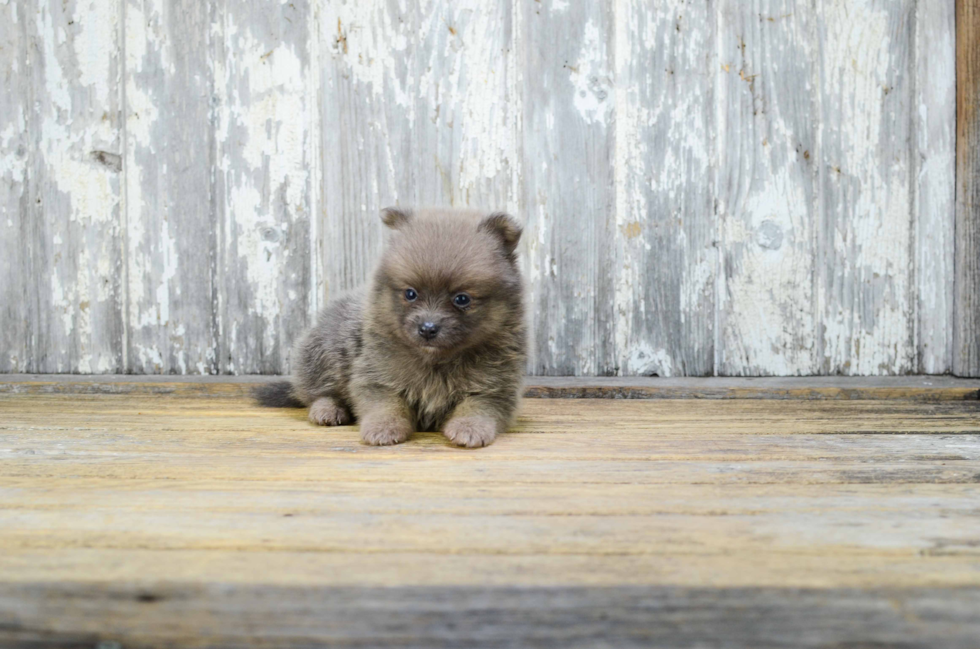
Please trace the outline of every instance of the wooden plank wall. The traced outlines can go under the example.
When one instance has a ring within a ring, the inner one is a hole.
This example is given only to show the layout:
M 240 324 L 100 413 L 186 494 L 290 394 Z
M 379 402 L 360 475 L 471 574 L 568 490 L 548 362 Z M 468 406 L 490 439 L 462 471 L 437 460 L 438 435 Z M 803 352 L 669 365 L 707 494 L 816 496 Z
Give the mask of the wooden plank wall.
M 957 186 L 956 191 L 955 304 L 953 371 L 964 376 L 980 376 L 980 46 L 980 0 L 957 0 L 956 15 L 957 37 Z
M 978 280 L 961 261 L 977 253 L 969 183 L 960 182 L 960 230 L 955 232 L 956 0 L 737 1 L 551 0 L 322 0 L 256 3 L 236 0 L 26 0 L 0 5 L 0 317 L 0 372 L 277 373 L 288 370 L 289 345 L 328 297 L 364 282 L 383 242 L 376 211 L 388 204 L 466 204 L 511 210 L 527 223 L 522 253 L 529 281 L 535 337 L 529 371 L 544 375 L 792 375 L 980 372 L 974 295 Z

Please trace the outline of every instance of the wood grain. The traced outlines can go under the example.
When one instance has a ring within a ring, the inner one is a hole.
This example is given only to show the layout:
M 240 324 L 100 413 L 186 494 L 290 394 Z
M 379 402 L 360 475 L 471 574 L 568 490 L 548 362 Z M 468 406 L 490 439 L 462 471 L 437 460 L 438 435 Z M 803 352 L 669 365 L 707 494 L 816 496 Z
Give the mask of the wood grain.
M 817 18 L 811 4 L 781 0 L 761 3 L 723 2 L 720 6 L 720 59 L 715 75 L 718 86 L 717 104 L 725 107 L 719 127 L 719 153 L 717 197 L 720 244 L 723 268 L 719 275 L 718 337 L 717 372 L 723 375 L 783 375 L 819 373 L 817 355 L 819 317 L 814 311 L 817 264 L 814 243 L 814 227 L 820 222 L 819 167 L 815 159 L 820 95 L 812 89 L 821 87 L 816 48 L 811 38 Z
M 917 298 L 916 309 L 917 371 L 926 374 L 948 373 L 953 367 L 953 314 L 955 275 L 955 220 L 948 215 L 955 213 L 956 177 L 956 41 L 955 0 L 940 0 L 933 2 L 917 2 L 915 12 L 915 79 L 913 121 L 915 141 L 912 151 L 915 184 L 913 209 L 915 248 L 913 264 Z
M 534 340 L 528 370 L 535 375 L 615 375 L 618 371 L 613 352 L 613 298 L 615 287 L 611 252 L 615 238 L 613 170 L 615 143 L 614 51 L 610 36 L 615 32 L 612 0 L 588 3 L 532 2 L 522 4 L 521 26 L 523 131 L 522 198 L 520 211 L 526 223 L 523 243 L 531 289 L 530 307 Z
M 124 371 L 123 299 L 121 230 L 122 208 L 121 158 L 122 146 L 122 4 L 116 0 L 96 3 L 37 0 L 24 4 L 23 18 L 30 45 L 28 65 L 31 81 L 28 129 L 31 158 L 29 210 L 21 216 L 28 224 L 17 244 L 30 248 L 30 265 L 24 271 L 30 307 L 21 302 L 15 308 L 20 317 L 27 315 L 33 357 L 29 365 L 30 371 L 99 373 Z
M 319 145 L 312 127 L 317 101 L 308 80 L 315 77 L 308 61 L 314 43 L 312 5 L 303 1 L 257 6 L 250 2 L 223 0 L 215 3 L 213 64 L 217 169 L 213 205 L 218 234 L 216 257 L 217 363 L 221 373 L 275 373 L 289 367 L 290 348 L 314 317 L 316 304 L 310 300 L 320 270 L 314 257 L 314 175 L 310 170 Z
M 847 589 L 737 588 L 723 590 L 675 587 L 523 587 L 519 588 L 319 587 L 255 588 L 237 585 L 208 588 L 181 585 L 149 588 L 137 586 L 108 589 L 84 585 L 69 587 L 12 585 L 3 587 L 0 602 L 19 614 L 7 640 L 31 646 L 41 638 L 47 647 L 88 646 L 125 639 L 127 646 L 154 647 L 172 643 L 183 647 L 274 646 L 278 647 L 359 646 L 427 649 L 434 646 L 468 649 L 513 646 L 580 648 L 610 646 L 627 648 L 716 646 L 755 647 L 897 646 L 926 649 L 937 647 L 972 649 L 978 628 L 968 613 L 980 603 L 977 588 L 956 590 L 954 601 L 939 588 L 855 590 Z M 34 629 L 53 620 L 60 621 L 52 632 L 42 635 Z M 195 622 L 205 616 L 209 622 L 207 634 L 199 634 Z
M 126 181 L 127 373 L 206 374 L 217 371 L 216 338 L 218 334 L 216 249 L 218 233 L 213 204 L 217 199 L 214 168 L 217 163 L 211 105 L 213 57 L 210 46 L 211 5 L 193 0 L 126 0 L 126 148 L 125 157 Z
M 31 240 L 32 231 L 30 178 L 33 158 L 30 133 L 32 81 L 29 63 L 29 31 L 27 21 L 32 15 L 28 3 L 7 3 L 0 8 L 0 82 L 5 90 L 0 96 L 0 273 L 5 279 L 0 285 L 0 323 L 0 372 L 29 372 L 33 367 L 34 345 L 30 333 L 37 318 L 36 294 L 30 290 L 33 264 L 32 247 L 21 242 Z
M 241 398 L 164 395 L 0 395 L 0 643 L 15 646 L 69 646 L 114 641 L 126 646 L 500 646 L 583 647 L 617 638 L 616 646 L 786 646 L 847 646 L 970 647 L 978 632 L 974 612 L 980 589 L 975 568 L 980 465 L 980 412 L 974 402 L 924 404 L 874 401 L 526 400 L 518 424 L 493 445 L 476 452 L 452 448 L 439 434 L 420 434 L 399 447 L 363 447 L 353 426 L 327 429 L 311 426 L 301 411 L 261 409 Z
M 527 224 L 520 256 L 529 279 L 534 341 L 528 370 L 535 375 L 893 375 L 947 372 L 979 376 L 973 197 L 976 3 L 951 0 L 813 3 L 784 0 L 702 2 L 607 0 L 598 3 L 419 0 L 307 1 L 255 5 L 234 0 L 109 0 L 92 3 L 35 1 L 3 4 L 4 88 L 0 112 L 0 271 L 0 372 L 286 373 L 290 346 L 324 301 L 364 282 L 384 244 L 377 210 L 385 205 L 448 204 L 511 210 Z M 954 174 L 954 74 L 959 73 L 958 172 Z M 953 30 L 960 31 L 958 69 Z
M 615 131 L 616 230 L 611 237 L 616 247 L 615 291 L 611 307 L 615 314 L 616 374 L 670 376 L 714 374 L 715 349 L 714 319 L 705 315 L 715 313 L 715 282 L 717 278 L 717 221 L 714 209 L 712 172 L 715 123 L 713 78 L 704 71 L 714 65 L 712 26 L 716 13 L 708 3 L 630 1 L 617 4 L 615 41 L 617 68 Z
M 850 374 L 907 373 L 915 370 L 914 285 L 908 272 L 913 249 L 911 211 L 912 202 L 911 121 L 904 108 L 914 77 L 910 51 L 913 44 L 913 2 L 905 0 L 868 7 L 864 2 L 839 2 L 820 12 L 816 26 L 821 69 L 821 118 L 823 129 L 814 161 L 819 167 L 824 214 L 817 233 L 819 322 L 824 332 L 819 350 L 822 374 Z
M 811 400 L 879 400 L 936 402 L 980 399 L 980 381 L 947 377 L 861 377 L 739 378 L 659 378 L 637 377 L 616 378 L 592 377 L 529 377 L 525 383 L 525 396 L 530 398 L 597 399 L 788 399 Z M 200 376 L 174 377 L 154 375 L 135 376 L 21 375 L 0 381 L 0 393 L 17 394 L 144 394 L 194 396 L 225 396 L 248 397 L 256 385 L 282 379 L 268 376 Z
M 518 70 L 514 48 L 514 4 L 506 2 L 426 0 L 418 3 L 419 37 L 415 63 L 417 78 L 415 109 L 416 159 L 420 164 L 414 201 L 421 205 L 471 205 L 485 209 L 518 210 L 517 171 L 520 165 L 519 138 L 520 103 L 516 76 Z
M 323 3 L 320 22 L 319 52 L 323 65 L 322 152 L 324 158 L 322 242 L 326 269 L 324 295 L 328 298 L 364 283 L 382 247 L 382 229 L 377 212 L 387 205 L 470 205 L 487 209 L 517 209 L 516 183 L 518 122 L 511 8 L 509 3 L 431 1 L 404 5 L 391 2 Z
M 413 4 L 381 0 L 363 2 L 320 2 L 318 51 L 322 75 L 320 105 L 320 154 L 322 158 L 322 235 L 323 282 L 321 298 L 326 299 L 363 284 L 368 278 L 383 243 L 379 210 L 392 204 L 415 205 L 419 161 L 414 155 L 414 113 L 416 80 L 417 16 Z
M 953 340 L 953 372 L 960 376 L 980 376 L 980 292 L 977 288 L 980 284 L 980 53 L 976 44 L 980 41 L 980 4 L 974 0 L 956 0 L 957 135 L 956 140 L 956 209 L 955 284 Z

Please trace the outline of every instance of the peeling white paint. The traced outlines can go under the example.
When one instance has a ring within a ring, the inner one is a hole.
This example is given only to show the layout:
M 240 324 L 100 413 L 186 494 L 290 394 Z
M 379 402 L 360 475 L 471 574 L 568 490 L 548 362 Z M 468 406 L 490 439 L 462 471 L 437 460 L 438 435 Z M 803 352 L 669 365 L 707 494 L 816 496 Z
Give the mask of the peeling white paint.
M 304 17 L 282 2 L 249 9 L 217 5 L 198 27 L 207 30 L 202 101 L 212 101 L 217 151 L 214 200 L 222 216 L 214 252 L 222 359 L 206 336 L 212 315 L 187 307 L 187 265 L 196 253 L 167 216 L 176 201 L 168 182 L 180 168 L 180 151 L 168 150 L 168 92 L 185 92 L 186 44 L 170 32 L 175 5 L 164 0 L 87 2 L 69 0 L 62 15 L 43 3 L 23 30 L 36 34 L 38 114 L 30 125 L 42 140 L 35 167 L 17 150 L 30 117 L 18 104 L 0 125 L 0 181 L 13 185 L 37 182 L 43 201 L 47 302 L 51 371 L 111 372 L 115 365 L 102 340 L 119 311 L 119 290 L 130 296 L 123 318 L 136 367 L 177 372 L 252 371 L 275 349 L 285 363 L 285 329 L 303 304 L 313 310 L 327 290 L 365 275 L 381 240 L 373 211 L 380 200 L 504 206 L 528 222 L 521 261 L 532 284 L 541 357 L 530 366 L 548 371 L 561 361 L 578 373 L 596 372 L 604 344 L 622 373 L 685 374 L 715 348 L 716 368 L 726 373 L 798 374 L 817 371 L 880 374 L 915 370 L 944 372 L 950 365 L 954 56 L 952 4 L 839 0 L 818 6 L 802 5 L 783 21 L 760 21 L 752 8 L 727 0 L 707 6 L 671 1 L 615 0 L 611 9 L 550 0 L 535 7 L 479 1 L 316 2 Z M 541 94 L 536 70 L 525 70 L 544 19 L 573 35 Z M 125 151 L 118 125 L 119 83 L 125 83 Z M 121 173 L 93 157 L 93 151 L 123 155 Z M 2 19 L 16 25 L 19 6 L 0 0 Z M 305 295 L 298 256 L 316 267 Z M 607 139 L 611 143 L 612 191 L 603 182 Z M 310 38 L 287 30 L 295 17 L 308 21 Z M 20 232 L 20 220 L 3 215 L 8 237 Z M 309 250 L 291 245 L 306 234 L 314 240 Z M 119 287 L 121 249 L 128 285 Z M 607 222 L 614 238 L 595 242 Z M 19 351 L 5 354 L 16 368 L 23 362 Z M 604 339 L 603 318 L 611 319 L 611 342 Z M 918 46 L 909 55 L 910 24 Z M 797 62 L 811 63 L 805 80 Z M 6 70 L 23 68 L 15 57 Z
M 106 105 L 114 98 L 110 96 L 116 92 L 118 75 L 112 69 L 114 58 L 118 50 L 119 38 L 121 27 L 119 21 L 120 12 L 118 2 L 92 2 L 76 1 L 72 19 L 74 32 L 73 39 L 73 52 L 77 62 L 79 76 L 77 82 L 92 92 L 94 101 L 99 105 Z
M 813 290 L 815 218 L 818 214 L 813 192 L 817 184 L 808 165 L 819 156 L 809 126 L 815 104 L 804 91 L 806 80 L 815 68 L 806 26 L 809 13 L 800 12 L 784 21 L 765 24 L 753 11 L 733 1 L 724 6 L 738 21 L 719 41 L 718 58 L 725 62 L 716 72 L 719 165 L 717 184 L 722 190 L 717 202 L 722 273 L 718 277 L 717 371 L 725 375 L 810 374 L 816 370 L 816 322 Z M 781 62 L 786 60 L 786 70 L 778 71 Z
M 127 3 L 125 32 L 126 96 L 125 114 L 127 133 L 124 161 L 126 194 L 125 245 L 127 368 L 132 371 L 182 372 L 214 354 L 211 332 L 213 318 L 210 291 L 212 279 L 208 209 L 213 203 L 201 154 L 207 157 L 208 123 L 200 121 L 202 103 L 209 106 L 208 81 L 201 72 L 208 69 L 200 48 L 209 27 L 199 6 L 175 6 L 166 0 Z M 173 101 L 178 96 L 197 98 L 193 101 Z M 182 326 L 193 334 L 177 335 Z M 174 27 L 186 32 L 175 36 Z M 196 127 L 200 132 L 187 136 Z
M 26 59 L 30 48 L 24 29 L 17 24 L 19 11 L 24 11 L 23 5 L 4 2 L 0 7 L 0 40 L 3 44 L 4 56 L 0 57 L 0 78 L 4 78 L 4 97 L 0 111 L 0 224 L 0 278 L 0 312 L 17 313 L 20 317 L 11 318 L 0 324 L 0 372 L 24 372 L 32 370 L 28 338 L 31 329 L 29 312 L 22 307 L 16 310 L 12 307 L 20 300 L 30 272 L 24 266 L 31 242 L 22 240 L 23 227 L 33 215 L 22 213 L 22 206 L 29 200 L 30 164 L 29 144 L 30 138 L 25 120 L 26 110 L 30 102 L 27 91 L 29 80 L 19 64 L 22 59 Z
M 148 206 L 143 194 L 144 179 L 142 166 L 135 163 L 139 151 L 154 151 L 153 129 L 159 117 L 158 103 L 161 98 L 151 97 L 147 87 L 138 80 L 145 72 L 144 62 L 151 51 L 162 57 L 167 57 L 167 49 L 156 26 L 160 23 L 162 7 L 159 2 L 131 2 L 127 0 L 125 34 L 126 56 L 125 63 L 127 148 L 125 155 L 127 160 L 125 177 L 128 266 L 128 284 L 127 288 L 129 311 L 126 315 L 127 326 L 136 329 L 155 326 L 161 323 L 162 309 L 169 309 L 168 288 L 158 285 L 152 290 L 149 280 L 155 276 L 153 251 L 144 248 L 143 243 L 148 237 L 145 226 L 148 221 Z M 150 358 L 145 349 L 136 354 L 144 367 Z M 162 367 L 162 357 L 158 352 L 152 366 Z M 175 269 L 176 256 L 173 256 L 169 270 L 172 278 Z M 161 296 L 167 300 L 166 306 L 160 303 Z
M 26 128 L 23 110 L 18 110 L 15 117 L 17 121 L 12 121 L 0 134 L 0 178 L 5 178 L 9 183 L 25 183 L 27 168 L 27 157 L 18 152 L 14 143 L 15 139 L 20 139 Z
M 900 54 L 909 43 L 892 44 L 896 34 L 890 20 L 895 16 L 895 25 L 901 24 L 901 5 L 881 6 L 858 0 L 826 6 L 821 52 L 825 88 L 838 89 L 825 100 L 824 118 L 833 122 L 833 130 L 823 129 L 823 157 L 840 157 L 835 185 L 841 188 L 837 194 L 828 196 L 831 213 L 844 224 L 835 229 L 832 242 L 835 256 L 847 265 L 840 271 L 853 287 L 840 296 L 833 284 L 820 283 L 818 296 L 823 312 L 825 362 L 833 370 L 848 374 L 902 373 L 913 367 L 915 351 L 911 345 L 914 323 L 910 301 L 910 257 L 911 247 L 909 165 L 907 144 L 883 110 L 893 82 L 907 78 L 907 71 L 899 67 L 904 59 Z
M 168 219 L 162 221 L 157 253 L 162 261 L 162 269 L 157 276 L 156 301 L 156 320 L 144 321 L 140 324 L 149 325 L 158 325 L 167 326 L 171 324 L 170 305 L 171 282 L 176 275 L 179 262 L 179 254 L 177 250 L 175 238 L 170 233 L 170 225 Z
M 640 342 L 630 348 L 624 360 L 623 373 L 628 375 L 673 377 L 673 362 L 667 351 L 663 349 L 654 349 L 648 343 Z
M 915 88 L 918 117 L 915 127 L 917 155 L 912 164 L 918 164 L 915 182 L 916 203 L 914 207 L 916 252 L 913 260 L 917 299 L 916 339 L 921 371 L 932 374 L 948 373 L 952 368 L 953 350 L 954 223 L 948 216 L 955 213 L 956 135 L 956 78 L 955 3 L 951 0 L 916 4 L 916 83 Z
M 611 97 L 612 85 L 607 72 L 609 65 L 607 57 L 607 45 L 606 40 L 593 20 L 589 20 L 584 27 L 581 49 L 577 63 L 569 68 L 570 79 L 574 87 L 573 103 L 586 123 L 607 123 L 612 110 L 613 101 Z
M 135 354 L 139 362 L 140 366 L 148 368 L 153 368 L 155 372 L 160 372 L 164 370 L 164 360 L 160 349 L 154 346 L 135 345 Z
M 82 126 L 70 118 L 73 108 L 71 88 L 95 93 L 95 106 L 103 105 L 108 100 L 109 61 L 108 50 L 115 41 L 109 39 L 107 43 L 73 42 L 72 53 L 79 58 L 79 63 L 92 63 L 80 53 L 85 47 L 101 49 L 103 54 L 92 71 L 80 66 L 79 89 L 65 78 L 61 63 L 61 53 L 54 47 L 53 38 L 41 39 L 44 46 L 43 56 L 45 63 L 45 90 L 52 107 L 43 115 L 42 128 L 43 151 L 49 178 L 56 184 L 57 189 L 71 198 L 70 220 L 86 224 L 113 222 L 117 197 L 112 178 L 104 170 L 93 165 L 89 152 L 95 149 L 101 149 L 116 139 L 117 133 L 102 120 L 90 120 Z M 116 17 L 109 10 L 111 6 L 85 16 L 87 21 L 101 20 L 109 25 L 109 35 L 117 28 Z M 37 30 L 43 34 L 51 34 L 54 30 L 51 13 L 46 8 L 37 14 Z M 91 86 L 85 83 L 85 79 L 95 83 Z
M 35 160 L 29 182 L 35 182 L 37 230 L 44 239 L 37 248 L 34 272 L 50 285 L 50 293 L 42 291 L 37 317 L 44 321 L 32 324 L 42 332 L 39 339 L 45 349 L 34 362 L 33 371 L 94 372 L 118 368 L 120 345 L 112 319 L 119 311 L 119 281 L 112 260 L 117 259 L 120 204 L 120 180 L 110 158 L 119 154 L 120 133 L 115 115 L 120 95 L 118 86 L 120 11 L 118 2 L 88 3 L 68 2 L 61 6 L 38 5 L 31 27 L 37 49 L 31 51 L 32 65 L 45 73 L 34 82 L 31 120 L 38 130 L 40 145 L 14 154 L 24 164 L 29 153 Z M 2 156 L 0 166 L 6 167 L 9 158 Z M 17 118 L 26 127 L 26 117 Z
M 675 25 L 679 14 L 703 10 L 676 1 L 654 9 L 647 3 L 625 0 L 617 6 L 614 36 L 617 66 L 615 100 L 616 274 L 614 301 L 616 351 L 621 375 L 655 372 L 661 375 L 692 372 L 690 365 L 710 368 L 710 341 L 700 339 L 713 290 L 716 267 L 704 240 L 714 221 L 707 198 L 711 168 L 711 134 L 707 130 L 704 64 L 707 31 L 695 30 L 679 33 Z
M 410 45 L 409 38 L 411 25 L 402 19 L 409 13 L 402 0 L 394 12 L 374 2 L 359 2 L 329 3 L 329 10 L 324 12 L 325 26 L 333 55 L 345 61 L 352 76 L 376 94 L 384 96 L 411 114 L 415 111 L 409 88 L 400 76 L 392 73 L 404 59 Z
M 51 274 L 50 286 L 51 294 L 50 304 L 56 315 L 59 316 L 62 322 L 62 329 L 65 335 L 70 335 L 73 329 L 74 323 L 73 302 L 67 294 L 65 289 L 57 272 Z
M 463 2 L 433 3 L 432 11 L 422 13 L 430 19 L 423 21 L 420 39 L 431 46 L 426 49 L 425 70 L 419 77 L 417 93 L 428 104 L 418 120 L 427 127 L 429 120 L 436 128 L 432 134 L 440 157 L 450 158 L 438 164 L 449 167 L 448 185 L 444 190 L 446 202 L 459 205 L 483 205 L 500 178 L 508 178 L 517 145 L 515 140 L 517 115 L 506 100 L 511 95 L 502 53 L 507 44 L 504 31 L 505 25 L 497 11 L 482 9 L 487 6 L 477 0 Z M 436 11 L 443 6 L 449 11 Z
M 615 285 L 614 304 L 616 347 L 619 356 L 620 374 L 627 374 L 627 358 L 633 337 L 632 320 L 636 310 L 636 288 L 640 279 L 640 268 L 634 259 L 630 245 L 623 245 L 623 238 L 628 239 L 633 214 L 647 214 L 645 193 L 633 191 L 631 169 L 642 164 L 647 155 L 645 143 L 638 137 L 641 120 L 640 110 L 631 99 L 629 84 L 620 83 L 615 86 L 614 100 L 616 119 L 614 124 L 616 145 L 614 162 L 615 206 L 616 226 L 621 236 L 617 261 L 617 281 Z M 627 52 L 631 51 L 630 22 L 631 15 L 626 11 L 617 11 L 614 31 L 616 51 Z M 616 77 L 624 80 L 628 72 L 627 57 L 617 58 Z
M 724 214 L 722 235 L 726 250 L 737 250 L 737 274 L 726 278 L 725 312 L 729 314 L 722 336 L 731 357 L 725 358 L 723 367 L 732 374 L 740 364 L 763 369 L 767 374 L 784 375 L 807 373 L 813 368 L 814 336 L 811 289 L 814 269 L 810 249 L 808 202 L 801 185 L 788 168 L 770 169 L 762 157 L 754 160 L 768 171 L 758 175 L 769 178 L 765 183 L 756 183 L 756 189 L 740 204 L 738 214 L 729 214 L 723 204 L 719 212 Z
M 286 42 L 270 50 L 266 41 L 257 37 L 249 24 L 239 24 L 229 15 L 223 28 L 228 51 L 236 53 L 217 68 L 220 103 L 218 140 L 222 151 L 218 169 L 226 182 L 225 231 L 232 238 L 224 243 L 230 256 L 233 251 L 244 268 L 250 301 L 247 314 L 263 319 L 261 349 L 273 350 L 282 334 L 280 322 L 285 306 L 282 302 L 282 270 L 289 267 L 289 249 L 285 246 L 292 224 L 307 217 L 310 175 L 307 153 L 309 132 L 307 81 L 301 54 Z M 231 344 L 228 349 L 233 356 L 245 352 Z M 233 258 L 225 267 L 239 267 Z M 252 340 L 248 344 L 259 347 L 259 342 Z

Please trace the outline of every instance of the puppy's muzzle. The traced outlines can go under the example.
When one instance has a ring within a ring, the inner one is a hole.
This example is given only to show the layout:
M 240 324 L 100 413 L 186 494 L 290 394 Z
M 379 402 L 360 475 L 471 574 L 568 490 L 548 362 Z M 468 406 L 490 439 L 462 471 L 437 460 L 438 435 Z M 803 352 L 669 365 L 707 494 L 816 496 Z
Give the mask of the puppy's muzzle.
M 439 326 L 431 322 L 422 322 L 418 328 L 418 333 L 424 340 L 430 340 L 436 337 L 439 331 Z

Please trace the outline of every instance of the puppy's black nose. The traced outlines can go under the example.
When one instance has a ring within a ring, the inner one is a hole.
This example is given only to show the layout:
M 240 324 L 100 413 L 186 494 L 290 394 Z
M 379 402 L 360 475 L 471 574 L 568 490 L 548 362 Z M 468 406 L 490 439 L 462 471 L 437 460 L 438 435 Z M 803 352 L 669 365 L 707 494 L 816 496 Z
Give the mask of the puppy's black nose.
M 431 322 L 425 322 L 419 325 L 418 332 L 420 336 L 427 340 L 430 340 L 438 334 L 439 328 L 437 325 Z

